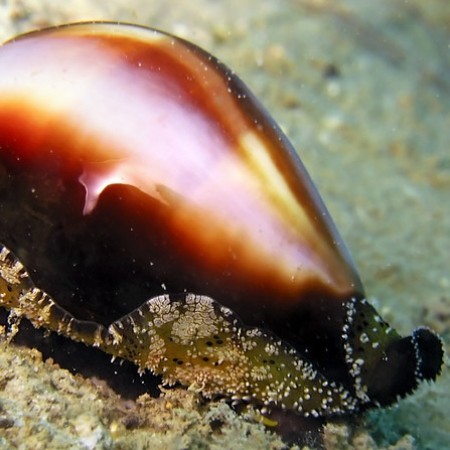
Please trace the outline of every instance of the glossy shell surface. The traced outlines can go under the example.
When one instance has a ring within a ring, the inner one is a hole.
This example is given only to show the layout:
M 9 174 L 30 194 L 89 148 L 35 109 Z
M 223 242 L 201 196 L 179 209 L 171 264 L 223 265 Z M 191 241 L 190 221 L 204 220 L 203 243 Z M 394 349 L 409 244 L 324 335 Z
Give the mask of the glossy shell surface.
M 99 23 L 70 25 L 25 35 L 0 47 L 0 241 L 4 246 L 0 257 L 2 306 L 33 322 L 132 361 L 163 376 L 168 383 L 198 384 L 207 396 L 218 394 L 232 399 L 319 417 L 349 413 L 377 403 L 386 404 L 411 391 L 422 378 L 435 378 L 441 365 L 442 353 L 439 341 L 429 330 L 419 329 L 413 336 L 401 339 L 364 300 L 364 291 L 350 257 L 302 163 L 286 137 L 249 90 L 227 67 L 194 45 L 161 32 L 128 25 Z M 397 366 L 407 360 L 403 373 Z M 396 364 L 385 358 L 395 354 Z

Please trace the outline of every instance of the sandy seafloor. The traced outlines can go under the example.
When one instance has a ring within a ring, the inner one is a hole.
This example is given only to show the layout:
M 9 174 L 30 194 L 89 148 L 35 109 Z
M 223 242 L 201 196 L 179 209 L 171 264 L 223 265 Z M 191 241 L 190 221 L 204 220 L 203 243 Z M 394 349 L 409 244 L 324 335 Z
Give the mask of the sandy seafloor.
M 296 146 L 356 261 L 368 294 L 382 314 L 404 335 L 420 324 L 431 326 L 444 337 L 448 353 L 450 337 L 450 4 L 447 0 L 309 0 L 285 1 L 267 0 L 225 1 L 189 0 L 167 1 L 125 0 L 93 1 L 85 0 L 0 0 L 0 40 L 35 28 L 72 21 L 99 19 L 127 21 L 164 29 L 195 42 L 223 60 L 241 76 L 272 113 Z M 102 381 L 75 376 L 48 360 L 43 362 L 39 351 L 0 344 L 0 449 L 179 449 L 284 448 L 278 437 L 264 431 L 262 426 L 237 415 L 223 403 L 201 403 L 195 393 L 171 389 L 158 399 L 143 396 L 136 401 L 123 400 Z M 330 425 L 327 430 L 327 448 L 447 449 L 450 445 L 450 380 L 448 355 L 443 372 L 436 383 L 422 386 L 416 394 L 387 409 L 375 411 L 357 419 L 358 425 Z

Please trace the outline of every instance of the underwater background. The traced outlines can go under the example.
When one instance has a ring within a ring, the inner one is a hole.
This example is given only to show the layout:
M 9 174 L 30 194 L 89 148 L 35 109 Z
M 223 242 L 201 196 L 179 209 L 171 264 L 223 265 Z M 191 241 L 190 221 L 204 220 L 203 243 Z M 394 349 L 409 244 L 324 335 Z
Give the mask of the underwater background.
M 195 42 L 229 65 L 256 94 L 291 139 L 320 192 L 354 258 L 370 298 L 385 319 L 403 335 L 422 323 L 438 331 L 446 343 L 445 367 L 436 383 L 424 386 L 394 407 L 373 411 L 347 424 L 331 424 L 326 431 L 326 448 L 446 449 L 450 440 L 450 383 L 448 352 L 450 340 L 450 7 L 448 0 L 332 0 L 161 1 L 18 0 L 0 2 L 0 39 L 4 41 L 19 33 L 46 26 L 82 20 L 120 20 L 159 28 Z M 0 343 L 0 448 L 84 449 L 284 448 L 280 438 L 264 431 L 261 425 L 245 421 L 223 403 L 199 404 L 196 394 L 181 390 L 170 390 L 156 400 L 145 395 L 135 401 L 122 399 L 100 379 L 75 376 L 49 359 L 44 362 L 38 351 Z

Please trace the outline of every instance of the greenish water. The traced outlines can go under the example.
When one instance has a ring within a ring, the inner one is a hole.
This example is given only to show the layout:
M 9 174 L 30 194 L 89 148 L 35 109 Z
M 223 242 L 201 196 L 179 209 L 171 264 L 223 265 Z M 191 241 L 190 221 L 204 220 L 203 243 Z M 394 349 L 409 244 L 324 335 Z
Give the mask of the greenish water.
M 74 1 L 69 8 L 56 1 L 30 2 L 15 16 L 3 14 L 9 3 L 0 4 L 3 38 L 44 23 L 52 24 L 91 18 L 129 21 L 160 28 L 190 39 L 222 59 L 240 75 L 268 108 L 292 140 L 320 191 L 357 264 L 368 293 L 384 316 L 404 335 L 420 324 L 437 328 L 445 340 L 448 352 L 450 340 L 450 118 L 450 3 L 446 0 L 402 0 L 280 1 L 273 0 L 225 1 L 120 1 L 103 3 Z M 381 446 L 393 443 L 407 433 L 416 438 L 417 448 L 435 450 L 448 448 L 450 440 L 450 379 L 448 356 L 443 373 L 436 383 L 422 387 L 416 394 L 389 409 L 368 414 L 368 427 Z

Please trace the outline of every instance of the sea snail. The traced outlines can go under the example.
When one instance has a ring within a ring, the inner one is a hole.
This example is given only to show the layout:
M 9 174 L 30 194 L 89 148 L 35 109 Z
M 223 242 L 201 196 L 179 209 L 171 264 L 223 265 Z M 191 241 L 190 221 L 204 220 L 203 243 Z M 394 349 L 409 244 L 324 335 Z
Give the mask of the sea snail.
M 196 386 L 205 397 L 220 396 L 260 408 L 264 415 L 274 410 L 294 412 L 304 417 L 325 418 L 354 413 L 376 405 L 388 405 L 414 390 L 421 380 L 434 380 L 442 366 L 443 352 L 440 339 L 431 331 L 421 327 L 405 338 L 391 328 L 365 299 L 365 293 L 350 256 L 308 174 L 287 138 L 243 82 L 216 58 L 190 43 L 159 31 L 126 24 L 82 23 L 48 29 L 17 37 L 0 47 L 0 305 L 10 311 L 10 323 L 23 316 L 33 323 L 136 363 L 142 369 L 162 375 L 165 382 Z

